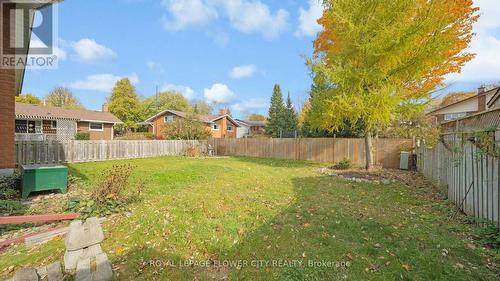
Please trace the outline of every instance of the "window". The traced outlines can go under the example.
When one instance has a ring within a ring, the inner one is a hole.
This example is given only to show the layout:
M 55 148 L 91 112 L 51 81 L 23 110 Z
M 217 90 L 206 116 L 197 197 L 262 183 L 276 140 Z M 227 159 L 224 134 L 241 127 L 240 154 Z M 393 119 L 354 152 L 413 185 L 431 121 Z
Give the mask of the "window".
M 165 116 L 165 122 L 168 123 L 173 123 L 174 121 L 174 116 L 170 115 L 169 116 Z
M 27 120 L 15 120 L 15 133 L 27 133 Z
M 26 120 L 16 120 L 15 123 L 15 132 L 18 133 L 41 134 L 42 132 L 42 121 Z
M 51 121 L 51 129 L 57 129 L 57 121 L 53 120 L 55 121 Z
M 214 123 L 213 125 L 212 123 L 212 130 L 219 130 L 219 125 Z
M 103 131 L 103 123 L 90 123 L 89 126 L 89 130 L 92 131 Z
M 233 130 L 233 126 L 229 125 L 227 127 L 227 131 L 232 132 Z
M 447 121 L 455 120 L 466 116 L 466 113 L 462 112 L 460 113 L 453 113 L 445 114 L 444 116 L 444 120 Z

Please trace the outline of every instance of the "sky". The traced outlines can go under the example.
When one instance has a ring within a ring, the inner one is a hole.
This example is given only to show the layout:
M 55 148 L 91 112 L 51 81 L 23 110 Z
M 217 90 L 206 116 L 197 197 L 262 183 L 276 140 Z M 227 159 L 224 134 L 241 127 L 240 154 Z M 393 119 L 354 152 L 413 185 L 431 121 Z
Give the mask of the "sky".
M 306 58 L 312 56 L 312 42 L 320 27 L 316 22 L 323 12 L 318 0 L 101 0 L 66 0 L 57 5 L 58 23 L 58 68 L 49 70 L 27 69 L 22 92 L 43 97 L 57 86 L 69 87 L 87 109 L 100 110 L 116 81 L 127 76 L 131 80 L 142 97 L 154 96 L 156 87 L 162 90 L 177 90 L 190 100 L 204 99 L 219 106 L 229 107 L 236 117 L 243 118 L 250 113 L 266 114 L 274 84 L 279 82 L 285 95 L 290 93 L 293 102 L 299 107 L 307 98 L 311 83 L 309 71 L 304 62 Z M 469 50 L 478 54 L 476 58 L 465 66 L 462 73 L 448 76 L 446 89 L 437 94 L 443 94 L 450 91 L 475 90 L 479 85 L 500 82 L 500 7 L 497 0 L 474 0 L 475 4 L 481 8 L 482 17 L 475 27 L 476 36 Z M 32 45 L 36 44 L 37 38 L 32 38 Z M 42 21 L 38 14 L 35 23 Z

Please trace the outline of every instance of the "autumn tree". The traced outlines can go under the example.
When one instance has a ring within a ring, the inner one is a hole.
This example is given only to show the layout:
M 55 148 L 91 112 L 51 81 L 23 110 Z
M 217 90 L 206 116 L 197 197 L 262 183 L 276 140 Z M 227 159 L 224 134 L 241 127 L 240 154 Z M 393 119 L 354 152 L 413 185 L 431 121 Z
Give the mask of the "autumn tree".
M 465 99 L 476 95 L 476 93 L 474 92 L 453 92 L 448 94 L 442 99 L 442 100 L 439 106 L 442 107 L 446 106 L 451 104 Z
M 255 113 L 251 113 L 253 114 L 249 114 L 246 119 L 249 121 L 266 121 L 267 119 L 267 117 L 263 115 Z
M 199 119 L 196 114 L 190 114 L 183 118 L 176 118 L 174 122 L 164 124 L 162 132 L 165 139 L 174 140 L 203 140 L 209 138 L 211 135 L 210 131 L 207 128 Z
M 59 107 L 73 109 L 83 109 L 84 107 L 82 103 L 76 98 L 70 89 L 63 87 L 57 87 L 47 95 L 45 99 L 47 106 Z
M 30 93 L 26 93 L 28 94 L 22 94 L 18 96 L 15 97 L 16 102 L 21 103 L 38 105 L 42 104 L 42 103 L 41 99 L 37 97 Z
M 108 100 L 108 105 L 109 111 L 122 121 L 123 123 L 118 129 L 130 130 L 136 128 L 138 122 L 142 121 L 140 112 L 141 108 L 139 99 L 135 88 L 132 84 L 128 78 L 124 78 L 116 82 L 116 83 L 112 91 L 111 97 Z
M 213 110 L 212 106 L 205 101 L 203 100 L 199 100 L 191 103 L 191 109 L 194 114 L 201 115 L 207 115 L 211 114 Z
M 325 79 L 326 89 L 311 96 L 311 124 L 316 128 L 321 128 L 333 131 L 348 124 L 362 124 L 365 141 L 366 159 L 366 166 L 369 170 L 374 166 L 372 137 L 376 131 L 389 125 L 396 115 L 406 107 L 423 109 L 423 101 L 429 99 L 431 91 L 442 85 L 446 74 L 460 71 L 463 65 L 475 56 L 464 51 L 470 44 L 473 35 L 472 28 L 479 16 L 472 0 L 442 0 L 438 1 L 418 0 L 369 0 L 365 1 L 353 0 L 324 0 L 324 14 L 318 21 L 323 28 L 314 41 L 314 57 L 308 61 L 314 76 L 319 75 Z
M 266 126 L 266 133 L 273 137 L 279 137 L 280 133 L 283 129 L 283 115 L 285 111 L 285 107 L 281 90 L 280 85 L 276 84 L 274 87 L 269 110 L 269 115 L 268 122 Z
M 181 111 L 186 111 L 190 110 L 190 105 L 186 98 L 180 93 L 175 91 L 165 91 L 158 94 L 145 99 L 142 103 L 142 119 L 145 119 L 159 112 L 167 109 Z

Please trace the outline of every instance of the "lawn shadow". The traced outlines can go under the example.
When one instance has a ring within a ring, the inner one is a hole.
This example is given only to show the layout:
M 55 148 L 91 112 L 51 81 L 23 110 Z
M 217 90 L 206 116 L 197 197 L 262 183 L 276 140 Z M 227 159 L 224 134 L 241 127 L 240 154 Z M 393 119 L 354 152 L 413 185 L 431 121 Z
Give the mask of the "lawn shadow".
M 321 166 L 321 164 L 317 162 L 310 161 L 304 160 L 290 160 L 286 159 L 264 158 L 250 157 L 242 156 L 234 156 L 233 158 L 238 161 L 250 163 L 258 165 L 263 165 L 271 167 L 290 168 L 298 168 L 306 166 L 310 166 L 312 167 L 317 166 Z
M 67 166 L 69 171 L 69 175 L 76 177 L 84 181 L 88 181 L 88 178 L 84 173 L 80 172 L 80 170 L 76 168 L 76 166 L 72 164 L 68 164 Z

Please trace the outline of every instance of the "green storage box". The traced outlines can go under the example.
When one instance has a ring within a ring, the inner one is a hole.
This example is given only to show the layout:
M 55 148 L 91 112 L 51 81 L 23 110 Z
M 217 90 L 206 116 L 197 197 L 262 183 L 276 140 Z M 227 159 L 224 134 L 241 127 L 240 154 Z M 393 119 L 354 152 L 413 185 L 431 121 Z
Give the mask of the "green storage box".
M 410 154 L 409 152 L 401 151 L 400 158 L 400 169 L 403 170 L 408 170 L 409 168 L 409 162 Z
M 26 165 L 22 167 L 22 197 L 25 199 L 33 192 L 53 190 L 59 190 L 64 193 L 68 192 L 67 191 L 68 179 L 68 168 L 64 166 L 54 166 L 32 165 Z

